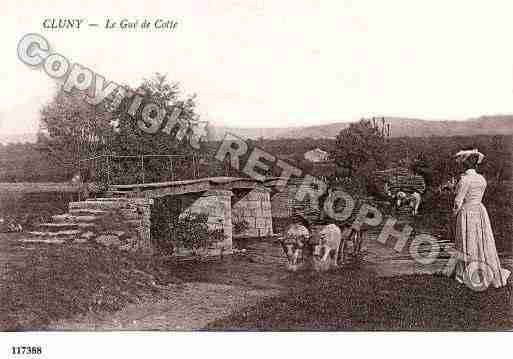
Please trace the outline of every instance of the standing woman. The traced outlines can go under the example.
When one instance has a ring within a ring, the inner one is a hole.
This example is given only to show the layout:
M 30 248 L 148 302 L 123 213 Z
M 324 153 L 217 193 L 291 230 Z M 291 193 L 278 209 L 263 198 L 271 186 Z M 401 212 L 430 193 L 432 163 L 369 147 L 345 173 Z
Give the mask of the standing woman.
M 473 150 L 460 151 L 456 155 L 456 160 L 462 164 L 465 171 L 457 185 L 453 213 L 457 216 L 456 233 L 456 249 L 463 253 L 463 262 L 459 262 L 456 267 L 456 280 L 462 283 L 466 283 L 476 287 L 476 282 L 480 288 L 487 288 L 491 285 L 498 288 L 506 285 L 510 271 L 501 267 L 489 218 L 486 208 L 481 202 L 487 185 L 485 178 L 475 170 L 484 157 L 483 153 Z M 475 277 L 479 271 L 483 275 L 477 281 Z

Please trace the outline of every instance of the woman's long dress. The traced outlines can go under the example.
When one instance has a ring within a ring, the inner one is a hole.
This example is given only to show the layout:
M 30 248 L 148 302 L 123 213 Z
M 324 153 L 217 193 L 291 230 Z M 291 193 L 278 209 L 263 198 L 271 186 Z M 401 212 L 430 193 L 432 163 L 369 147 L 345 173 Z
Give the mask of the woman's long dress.
M 456 267 L 456 280 L 481 290 L 492 285 L 496 288 L 506 286 L 510 271 L 501 267 L 489 218 L 486 208 L 481 202 L 487 185 L 485 178 L 472 169 L 468 169 L 458 183 L 454 206 L 454 210 L 457 214 L 456 237 L 456 249 L 462 253 L 463 257 Z

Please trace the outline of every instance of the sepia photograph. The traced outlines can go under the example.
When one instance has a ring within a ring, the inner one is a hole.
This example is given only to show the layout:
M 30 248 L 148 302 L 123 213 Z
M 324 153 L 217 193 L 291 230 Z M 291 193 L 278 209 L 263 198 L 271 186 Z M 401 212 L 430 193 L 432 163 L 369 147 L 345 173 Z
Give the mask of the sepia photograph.
M 415 333 L 495 332 L 509 336 L 513 329 L 513 51 L 512 3 L 505 1 L 269 1 L 265 0 L 121 1 L 88 2 L 7 0 L 2 4 L 0 76 L 0 333 L 0 358 L 53 358 L 45 333 L 62 342 L 70 335 L 117 335 L 125 347 L 148 335 L 180 341 L 183 334 L 200 348 L 211 332 L 224 336 L 227 347 L 239 335 L 248 335 L 246 345 L 266 335 L 271 342 L 289 333 L 294 347 L 317 336 L 326 352 L 317 356 L 335 355 L 332 336 L 349 346 L 353 332 L 365 342 L 386 331 L 404 337 Z

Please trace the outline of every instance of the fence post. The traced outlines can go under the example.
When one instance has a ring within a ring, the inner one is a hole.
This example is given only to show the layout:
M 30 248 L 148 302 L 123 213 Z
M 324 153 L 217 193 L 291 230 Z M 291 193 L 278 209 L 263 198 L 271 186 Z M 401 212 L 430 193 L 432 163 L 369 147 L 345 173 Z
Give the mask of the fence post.
M 173 160 L 172 156 L 169 156 L 170 163 L 171 175 L 171 181 L 174 181 L 174 173 Z
M 193 173 L 193 177 L 195 180 L 198 176 L 197 172 L 198 172 L 197 164 L 196 161 L 196 157 L 194 153 L 192 156 L 192 163 Z
M 107 184 L 110 188 L 110 164 L 109 157 L 111 156 L 107 155 L 106 154 L 107 161 L 106 159 L 107 163 Z
M 83 182 L 82 175 L 81 162 L 83 162 L 79 159 L 78 165 L 79 177 L 80 180 L 79 184 L 78 195 L 78 201 L 81 201 L 81 197 L 82 183 Z
M 141 155 L 141 162 L 142 178 L 142 183 L 145 183 L 145 177 L 144 160 L 144 155 Z

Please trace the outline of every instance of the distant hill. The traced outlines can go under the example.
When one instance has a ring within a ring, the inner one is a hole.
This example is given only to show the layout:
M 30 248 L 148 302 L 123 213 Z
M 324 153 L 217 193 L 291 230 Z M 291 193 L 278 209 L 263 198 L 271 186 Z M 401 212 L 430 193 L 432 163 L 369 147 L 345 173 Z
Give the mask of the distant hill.
M 26 142 L 32 143 L 36 142 L 37 137 L 37 133 L 12 133 L 10 134 L 0 133 L 0 143 L 6 145 L 4 144 L 15 143 L 28 143 Z
M 386 121 L 390 122 L 391 126 L 391 137 L 418 137 L 441 136 L 469 136 L 478 135 L 513 134 L 513 115 L 505 115 L 503 116 L 484 116 L 479 118 L 460 121 L 436 121 L 390 117 L 385 117 Z M 240 136 L 244 138 L 257 139 L 262 136 L 267 139 L 288 138 L 333 138 L 343 129 L 349 126 L 348 122 L 313 126 L 278 128 L 248 128 L 214 127 L 210 130 L 212 138 L 216 140 L 222 139 L 227 132 Z
M 385 118 L 391 125 L 391 137 L 400 137 L 459 136 L 488 135 L 513 135 L 513 115 L 505 115 L 501 116 L 485 116 L 473 119 L 458 121 L 437 121 L 390 117 Z M 210 137 L 213 141 L 222 139 L 226 133 L 231 133 L 247 139 L 257 139 L 261 137 L 266 139 L 291 138 L 334 138 L 343 129 L 349 126 L 348 121 L 322 125 L 298 127 L 268 128 L 248 128 L 220 127 L 214 126 L 210 128 Z M 33 133 L 0 133 L 0 143 L 35 142 L 37 135 Z
M 0 144 L 14 143 L 35 142 L 37 138 L 37 133 L 38 123 L 40 116 L 40 110 L 42 107 L 49 99 L 45 96 L 36 96 L 25 102 L 0 111 Z
M 40 110 L 48 100 L 48 96 L 36 96 L 23 103 L 14 105 L 11 107 L 0 110 L 0 143 L 17 142 L 26 142 L 24 141 L 34 142 L 37 138 L 36 134 L 40 117 Z

